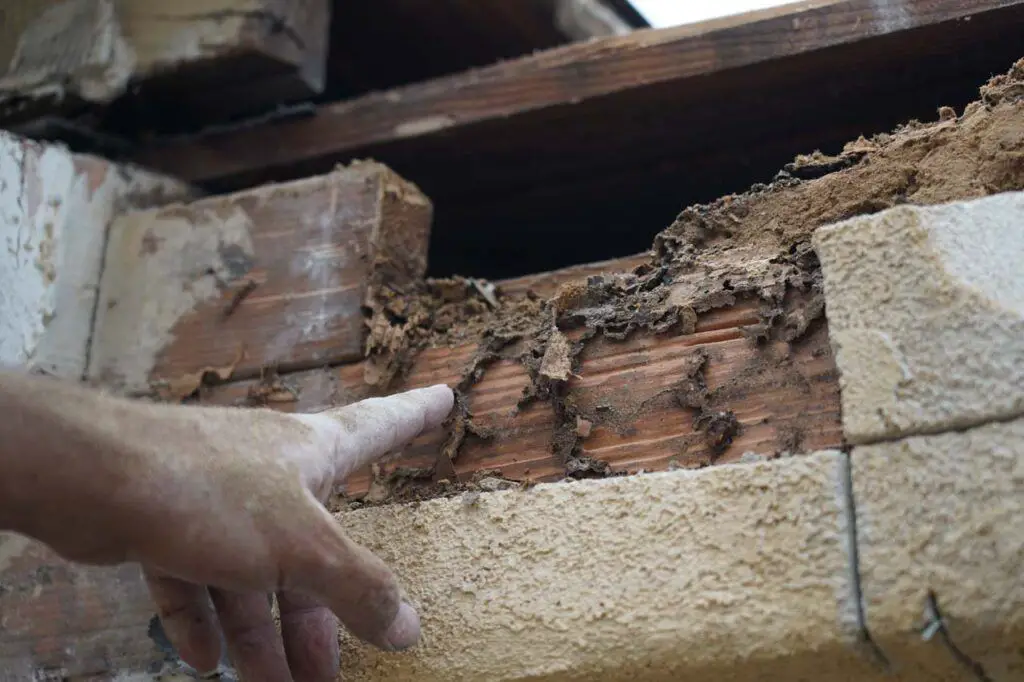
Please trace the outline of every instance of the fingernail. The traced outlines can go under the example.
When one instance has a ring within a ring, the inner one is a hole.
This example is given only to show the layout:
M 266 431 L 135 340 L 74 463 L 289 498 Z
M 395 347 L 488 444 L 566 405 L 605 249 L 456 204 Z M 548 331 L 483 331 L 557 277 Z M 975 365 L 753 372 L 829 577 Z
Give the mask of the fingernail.
M 388 644 L 394 651 L 401 651 L 411 648 L 417 644 L 420 636 L 420 620 L 418 614 L 409 604 L 402 602 L 397 615 L 385 635 Z

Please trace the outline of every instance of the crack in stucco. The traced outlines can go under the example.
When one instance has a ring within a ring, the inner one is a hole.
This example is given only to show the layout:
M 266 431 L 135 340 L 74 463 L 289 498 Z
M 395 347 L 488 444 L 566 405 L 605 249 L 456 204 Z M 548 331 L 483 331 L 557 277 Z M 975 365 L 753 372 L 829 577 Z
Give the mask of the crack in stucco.
M 927 641 L 938 641 L 945 647 L 957 662 L 970 672 L 978 682 L 994 682 L 992 678 L 987 674 L 982 664 L 967 654 L 960 648 L 953 641 L 939 607 L 937 595 L 930 590 L 926 599 L 925 611 L 929 622 L 922 629 L 922 637 Z
M 22 249 L 22 234 L 26 224 L 29 222 L 28 217 L 28 208 L 26 204 L 27 190 L 28 164 L 28 156 L 23 143 L 18 145 L 20 152 L 19 171 L 20 169 L 20 183 L 18 195 L 19 218 L 16 236 L 14 266 L 16 270 L 20 270 L 20 261 L 19 256 Z
M 863 447 L 904 441 L 910 438 L 921 437 L 939 436 L 949 434 L 962 434 L 991 424 L 1012 423 L 1024 417 L 1024 410 L 1012 410 L 1005 413 L 954 420 L 950 419 L 947 423 L 939 424 L 932 428 L 918 428 L 896 435 L 886 436 L 870 439 L 857 443 L 855 447 Z
M 887 671 L 891 669 L 890 659 L 872 636 L 868 626 L 861 579 L 856 502 L 853 489 L 852 457 L 849 452 L 842 452 L 841 457 L 841 465 L 839 469 L 841 492 L 843 500 L 846 528 L 849 566 L 848 571 L 848 581 L 856 620 L 858 644 L 863 653 L 877 665 Z

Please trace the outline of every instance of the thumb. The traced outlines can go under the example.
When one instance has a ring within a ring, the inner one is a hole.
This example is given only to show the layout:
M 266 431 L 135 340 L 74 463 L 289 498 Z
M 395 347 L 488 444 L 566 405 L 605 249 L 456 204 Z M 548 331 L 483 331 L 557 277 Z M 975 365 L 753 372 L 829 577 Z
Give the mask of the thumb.
M 420 624 L 417 612 L 402 600 L 395 576 L 382 560 L 347 537 L 335 519 L 311 498 L 310 503 L 315 509 L 304 530 L 301 548 L 283 563 L 285 588 L 311 596 L 332 610 L 346 628 L 355 636 L 384 650 L 395 651 L 411 648 L 419 641 Z

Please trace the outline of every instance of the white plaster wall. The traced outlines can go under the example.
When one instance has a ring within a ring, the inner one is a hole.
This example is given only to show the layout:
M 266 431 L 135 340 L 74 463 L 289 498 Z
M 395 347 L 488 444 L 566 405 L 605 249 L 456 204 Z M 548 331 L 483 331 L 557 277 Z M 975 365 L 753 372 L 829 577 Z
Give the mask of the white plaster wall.
M 84 374 L 108 225 L 116 214 L 128 209 L 152 205 L 189 195 L 185 184 L 137 169 L 119 166 L 99 158 L 73 154 L 59 145 L 35 143 L 0 131 L 0 364 L 25 367 L 61 377 L 79 379 Z

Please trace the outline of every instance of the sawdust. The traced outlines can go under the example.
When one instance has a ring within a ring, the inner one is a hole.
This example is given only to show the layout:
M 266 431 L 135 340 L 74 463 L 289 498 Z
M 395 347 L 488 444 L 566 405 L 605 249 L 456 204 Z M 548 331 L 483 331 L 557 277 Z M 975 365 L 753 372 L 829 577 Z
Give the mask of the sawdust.
M 755 345 L 774 340 L 796 344 L 822 324 L 824 309 L 821 271 L 809 237 L 820 226 L 904 204 L 927 205 L 1024 189 L 1024 59 L 981 88 L 981 99 L 968 106 L 960 117 L 945 107 L 933 123 L 911 122 L 890 133 L 854 140 L 834 157 L 817 152 L 799 156 L 767 184 L 686 209 L 654 241 L 648 261 L 630 272 L 600 274 L 562 286 L 549 300 L 530 295 L 504 296 L 499 287 L 483 281 L 457 278 L 399 285 L 376 281 L 367 297 L 367 382 L 383 392 L 401 380 L 422 348 L 478 343 L 478 350 L 456 389 L 462 408 L 456 413 L 442 457 L 450 465 L 468 434 L 475 433 L 464 397 L 496 358 L 518 360 L 531 377 L 519 406 L 540 400 L 551 402 L 557 419 L 550 446 L 569 476 L 608 475 L 608 465 L 581 455 L 581 423 L 626 427 L 635 415 L 610 408 L 581 411 L 567 387 L 579 369 L 579 355 L 591 339 L 625 340 L 634 334 L 690 334 L 699 314 L 749 299 L 759 302 L 759 321 L 741 330 Z M 739 431 L 739 421 L 721 402 L 747 389 L 734 382 L 710 395 L 702 377 L 709 356 L 698 354 L 671 392 L 680 408 L 693 411 L 695 423 L 713 454 L 723 451 Z M 763 362 L 787 362 L 766 353 Z M 794 434 L 793 447 L 803 439 Z

